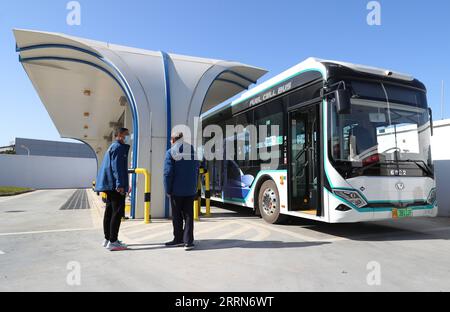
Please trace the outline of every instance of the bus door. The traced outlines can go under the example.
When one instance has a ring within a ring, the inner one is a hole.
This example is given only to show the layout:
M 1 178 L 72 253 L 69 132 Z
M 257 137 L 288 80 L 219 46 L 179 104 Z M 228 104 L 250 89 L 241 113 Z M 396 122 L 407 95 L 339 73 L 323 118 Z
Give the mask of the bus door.
M 320 215 L 319 200 L 320 181 L 319 158 L 320 147 L 319 143 L 320 137 L 319 126 L 320 128 L 319 109 L 320 105 L 312 105 L 293 110 L 289 114 L 289 132 L 288 136 L 289 148 L 289 157 L 288 155 L 289 165 L 288 175 L 289 181 L 289 210 L 294 211 L 299 211 L 314 215 Z

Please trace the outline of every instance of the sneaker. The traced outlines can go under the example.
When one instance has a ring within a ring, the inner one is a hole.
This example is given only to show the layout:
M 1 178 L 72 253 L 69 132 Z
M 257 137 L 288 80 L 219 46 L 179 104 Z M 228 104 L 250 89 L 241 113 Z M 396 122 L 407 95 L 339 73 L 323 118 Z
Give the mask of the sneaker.
M 168 247 L 183 247 L 185 244 L 182 242 L 170 241 L 172 242 L 169 242 L 165 243 L 165 246 Z
M 116 241 L 121 245 L 125 247 L 127 247 L 129 246 L 120 240 Z
M 195 245 L 193 244 L 187 244 L 184 246 L 185 250 L 186 251 L 190 251 L 194 249 L 195 249 Z
M 105 239 L 102 245 L 104 248 L 107 248 L 109 243 L 110 243 L 110 241 Z M 118 243 L 122 245 L 123 246 L 128 247 L 128 245 L 119 240 L 118 239 Z
M 110 242 L 107 247 L 108 250 L 111 251 L 121 251 L 129 249 L 126 247 L 127 246 L 122 244 L 118 241 L 114 243 L 112 243 Z

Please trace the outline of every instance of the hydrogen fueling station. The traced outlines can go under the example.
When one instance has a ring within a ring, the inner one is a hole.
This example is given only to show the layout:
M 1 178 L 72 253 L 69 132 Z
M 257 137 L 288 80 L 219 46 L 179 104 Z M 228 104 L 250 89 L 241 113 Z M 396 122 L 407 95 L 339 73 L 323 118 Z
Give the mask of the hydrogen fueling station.
M 113 130 L 118 127 L 126 127 L 132 132 L 132 145 L 130 159 L 130 169 L 141 168 L 147 170 L 152 176 L 151 190 L 152 218 L 166 218 L 170 216 L 170 208 L 165 198 L 162 181 L 165 152 L 169 148 L 171 131 L 176 125 L 187 125 L 194 132 L 194 119 L 209 110 L 245 90 L 267 72 L 263 69 L 235 62 L 201 58 L 138 49 L 68 36 L 61 34 L 18 29 L 14 31 L 20 61 L 61 136 L 83 142 L 91 147 L 100 163 L 113 139 Z M 132 174 L 131 217 L 140 219 L 144 218 L 145 178 L 141 175 Z
M 3 79 L 2 130 L 0 134 L 0 295 L 14 292 L 105 293 L 114 306 L 127 294 L 147 292 L 146 299 L 168 311 L 277 310 L 299 304 L 300 294 L 335 292 L 340 296 L 357 292 L 374 293 L 373 300 L 382 302 L 379 292 L 450 292 L 450 169 L 448 85 L 450 43 L 445 41 L 450 26 L 443 12 L 450 10 L 450 2 L 401 4 L 384 1 L 235 1 L 51 1 L 4 1 L 0 27 Z M 417 45 L 417 33 L 427 33 Z
M 92 148 L 100 162 L 112 141 L 114 129 L 125 127 L 131 130 L 133 137 L 129 168 L 132 175 L 131 216 L 149 222 L 151 201 L 151 218 L 170 218 L 170 209 L 162 184 L 165 152 L 170 148 L 172 129 L 183 127 L 188 142 L 202 147 L 203 124 L 221 124 L 224 133 L 228 124 L 279 125 L 282 133 L 264 133 L 259 129 L 259 144 L 252 144 L 245 130 L 232 140 L 241 142 L 244 159 L 249 159 L 253 147 L 260 156 L 270 147 L 276 167 L 270 168 L 260 160 L 239 163 L 235 156 L 223 163 L 211 161 L 203 163 L 213 176 L 207 185 L 212 188 L 213 201 L 239 205 L 252 209 L 270 223 L 282 222 L 282 214 L 332 223 L 366 221 L 437 215 L 436 190 L 431 158 L 431 138 L 433 134 L 432 110 L 427 106 L 425 86 L 412 76 L 389 70 L 348 63 L 310 58 L 243 94 L 230 104 L 214 108 L 247 89 L 267 72 L 263 69 L 238 63 L 141 50 L 57 34 L 22 30 L 14 30 L 20 60 L 62 137 L 83 141 Z

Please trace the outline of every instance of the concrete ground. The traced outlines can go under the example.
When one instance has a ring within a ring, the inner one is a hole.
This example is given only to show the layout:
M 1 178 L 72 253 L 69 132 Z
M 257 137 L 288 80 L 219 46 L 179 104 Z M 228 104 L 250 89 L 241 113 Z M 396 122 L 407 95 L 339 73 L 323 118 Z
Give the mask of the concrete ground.
M 128 221 L 123 224 L 121 238 L 132 246 L 129 251 L 111 253 L 101 247 L 102 237 L 101 223 L 102 205 L 92 192 L 88 191 L 92 206 L 90 210 L 59 210 L 73 194 L 75 190 L 50 190 L 0 199 L 0 291 L 271 291 L 450 291 L 450 219 L 409 219 L 386 222 L 332 225 L 296 219 L 287 225 L 272 226 L 244 211 L 213 209 L 214 216 L 196 223 L 197 250 L 189 252 L 179 249 L 165 249 L 161 244 L 171 239 L 171 223 L 158 219 L 148 226 L 139 221 Z

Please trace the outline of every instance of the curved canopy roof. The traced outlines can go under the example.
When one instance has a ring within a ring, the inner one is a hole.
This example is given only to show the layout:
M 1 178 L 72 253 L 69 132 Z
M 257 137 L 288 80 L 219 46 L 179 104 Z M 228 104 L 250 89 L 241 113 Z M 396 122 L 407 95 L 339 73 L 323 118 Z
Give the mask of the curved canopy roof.
M 78 139 L 86 142 L 95 149 L 99 149 L 104 143 L 104 137 L 111 133 L 111 122 L 119 120 L 123 111 L 121 100 L 125 94 L 120 85 L 121 78 L 116 71 L 110 69 L 117 64 L 109 64 L 103 61 L 105 50 L 120 55 L 146 57 L 162 57 L 160 52 L 139 49 L 127 47 L 54 33 L 25 30 L 14 30 L 17 46 L 23 66 L 59 132 L 62 137 Z M 267 72 L 263 69 L 239 63 L 173 54 L 169 54 L 172 61 L 180 60 L 194 64 L 201 64 L 203 68 L 218 66 L 225 68 L 213 82 L 203 103 L 203 111 L 213 108 L 228 99 L 245 90 Z M 160 76 L 154 76 L 153 79 L 165 80 L 162 72 Z M 131 72 L 141 70 L 127 65 Z M 151 94 L 150 90 L 145 90 L 145 94 Z

